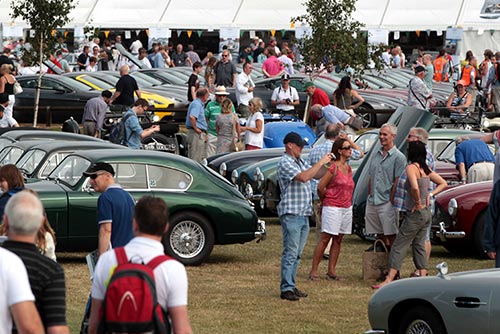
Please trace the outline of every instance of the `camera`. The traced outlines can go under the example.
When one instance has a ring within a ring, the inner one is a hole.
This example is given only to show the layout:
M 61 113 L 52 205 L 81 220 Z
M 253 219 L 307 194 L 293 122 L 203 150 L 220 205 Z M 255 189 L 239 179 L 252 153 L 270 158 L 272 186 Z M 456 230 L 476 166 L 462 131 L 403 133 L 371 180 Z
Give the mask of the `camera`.
M 292 102 L 290 98 L 288 98 L 284 101 L 288 104 L 291 104 Z

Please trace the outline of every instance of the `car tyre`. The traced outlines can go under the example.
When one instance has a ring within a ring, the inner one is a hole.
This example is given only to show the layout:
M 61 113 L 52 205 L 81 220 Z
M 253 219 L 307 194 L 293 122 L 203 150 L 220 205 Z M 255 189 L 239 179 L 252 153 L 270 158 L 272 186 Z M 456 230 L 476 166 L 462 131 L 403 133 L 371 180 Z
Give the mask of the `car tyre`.
M 168 137 L 160 133 L 154 133 L 142 139 L 143 148 L 149 150 L 162 151 L 174 154 L 179 154 L 179 148 L 176 137 Z
M 416 306 L 408 310 L 401 318 L 398 328 L 397 333 L 400 334 L 411 334 L 415 333 L 428 334 L 445 334 L 446 330 L 442 321 L 438 314 L 433 310 L 428 307 L 422 306 Z
M 356 110 L 356 114 L 362 118 L 363 122 L 363 128 L 376 127 L 376 114 L 372 112 L 373 110 L 372 108 L 365 106 L 367 105 L 363 105 L 357 109 Z
M 213 248 L 215 239 L 214 232 L 212 227 L 205 217 L 197 213 L 191 212 L 184 212 L 173 215 L 170 219 L 170 227 L 166 234 L 164 234 L 162 241 L 167 254 L 173 257 L 185 265 L 199 265 L 208 258 Z

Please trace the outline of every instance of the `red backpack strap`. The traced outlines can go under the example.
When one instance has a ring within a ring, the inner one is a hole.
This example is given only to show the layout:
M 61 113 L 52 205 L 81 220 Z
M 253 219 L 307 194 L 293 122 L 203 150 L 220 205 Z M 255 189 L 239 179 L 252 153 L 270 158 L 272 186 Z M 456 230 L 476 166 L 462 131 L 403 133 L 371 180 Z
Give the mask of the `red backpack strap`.
M 169 260 L 173 260 L 172 258 L 166 255 L 159 255 L 146 264 L 151 270 L 154 270 L 156 267 L 164 262 Z
M 128 263 L 128 258 L 125 251 L 124 247 L 120 247 L 114 249 L 117 260 L 117 264 L 119 265 Z

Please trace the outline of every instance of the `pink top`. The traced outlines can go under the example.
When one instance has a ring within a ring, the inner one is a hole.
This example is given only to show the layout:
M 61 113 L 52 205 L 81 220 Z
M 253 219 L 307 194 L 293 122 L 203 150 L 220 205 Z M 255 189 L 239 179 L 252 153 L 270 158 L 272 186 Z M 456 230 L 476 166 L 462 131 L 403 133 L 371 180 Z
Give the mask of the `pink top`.
M 330 206 L 344 208 L 348 208 L 352 206 L 352 198 L 354 187 L 354 183 L 352 175 L 352 170 L 350 166 L 348 166 L 348 174 L 345 174 L 338 170 L 334 178 L 332 178 L 329 184 L 328 184 L 324 200 L 323 201 L 323 206 Z M 332 164 L 329 170 L 330 173 L 334 174 L 337 167 L 336 164 Z
M 264 62 L 262 66 L 262 69 L 267 71 L 268 72 L 270 76 L 274 76 L 280 73 L 283 69 L 283 65 L 281 61 L 277 58 L 274 56 L 269 56 Z

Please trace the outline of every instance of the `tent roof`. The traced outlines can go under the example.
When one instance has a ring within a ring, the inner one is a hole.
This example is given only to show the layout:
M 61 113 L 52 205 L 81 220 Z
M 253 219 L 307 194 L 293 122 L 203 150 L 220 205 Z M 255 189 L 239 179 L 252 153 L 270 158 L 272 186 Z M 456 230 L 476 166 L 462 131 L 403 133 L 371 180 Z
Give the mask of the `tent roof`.
M 105 28 L 131 28 L 166 27 L 172 29 L 218 29 L 222 27 L 234 27 L 246 30 L 273 30 L 290 29 L 290 19 L 305 13 L 304 0 L 142 0 L 138 2 L 134 0 L 79 0 L 78 4 L 71 14 L 72 20 L 67 27 L 82 26 L 89 22 L 94 26 Z M 480 17 L 481 8 L 485 2 L 499 3 L 497 0 L 421 0 L 414 2 L 403 0 L 357 0 L 355 18 L 365 24 L 368 29 L 380 28 L 395 31 L 434 30 L 444 30 L 450 26 L 461 26 L 465 29 L 491 29 L 500 30 L 500 18 L 486 19 Z M 10 17 L 10 4 L 12 0 L 0 0 L 0 22 L 6 24 L 12 21 Z M 16 19 L 15 24 L 25 25 Z

